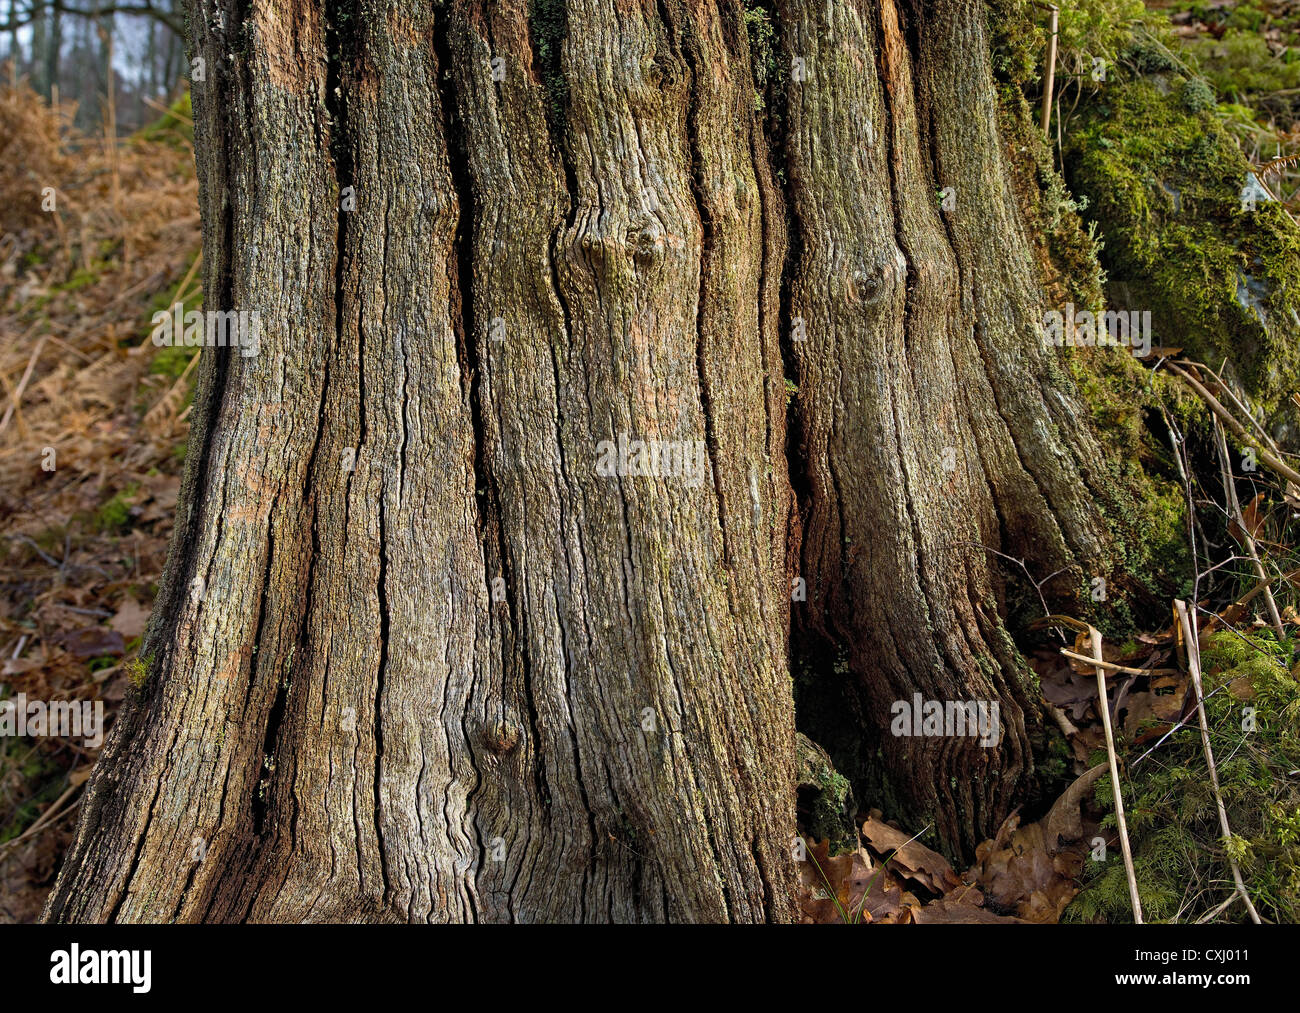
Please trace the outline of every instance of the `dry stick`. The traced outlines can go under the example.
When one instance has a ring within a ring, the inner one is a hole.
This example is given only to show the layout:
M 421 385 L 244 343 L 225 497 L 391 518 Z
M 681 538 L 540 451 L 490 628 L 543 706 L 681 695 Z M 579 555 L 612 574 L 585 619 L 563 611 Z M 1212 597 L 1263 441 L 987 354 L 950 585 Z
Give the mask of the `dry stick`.
M 1187 367 L 1193 367 L 1209 374 L 1214 380 L 1219 389 L 1247 419 L 1257 434 L 1274 453 L 1281 457 L 1282 453 L 1271 437 L 1233 390 L 1225 382 L 1218 373 L 1204 364 L 1190 360 L 1182 359 L 1176 365 Z
M 1235 417 L 1198 381 L 1171 362 L 1166 361 L 1165 365 L 1194 389 L 1206 401 L 1207 405 L 1239 439 L 1253 447 L 1257 452 L 1259 459 L 1271 469 L 1300 486 L 1300 473 L 1282 461 L 1270 451 L 1258 445 Z
M 1078 734 L 1078 729 L 1070 720 L 1063 710 L 1048 702 L 1046 705 L 1048 712 L 1062 732 L 1067 740 Z
M 1263 586 L 1263 595 L 1279 645 L 1287 639 L 1271 588 L 1268 576 L 1259 557 L 1254 539 L 1245 522 L 1233 480 L 1226 441 L 1221 423 L 1215 419 L 1215 434 L 1220 456 L 1222 479 L 1231 515 L 1242 535 L 1242 544 L 1250 558 L 1256 576 Z
M 1089 625 L 1088 630 L 1093 657 L 1092 661 L 1096 668 L 1099 697 L 1099 709 L 1101 713 L 1107 748 L 1110 773 L 1113 785 L 1116 816 L 1122 854 L 1136 924 L 1143 924 L 1143 918 L 1123 806 L 1121 785 L 1110 717 L 1109 702 L 1105 682 L 1105 672 L 1101 636 L 1094 626 Z
M 65 801 L 82 788 L 83 784 L 73 785 L 57 798 L 54 803 L 21 834 L 0 846 L 0 853 L 17 846 L 20 842 L 34 835 L 49 825 L 59 816 L 65 814 L 59 810 Z
M 1197 561 L 1197 533 L 1200 528 L 1200 521 L 1195 509 L 1190 477 L 1184 463 L 1184 441 L 1181 433 L 1177 432 L 1164 407 L 1160 408 L 1171 442 L 1171 446 L 1181 482 L 1184 488 L 1187 507 L 1189 546 L 1191 552 L 1196 582 L 1194 586 L 1194 599 L 1199 601 L 1199 581 L 1200 573 Z M 1203 531 L 1200 531 L 1202 544 L 1207 542 Z
M 1191 718 L 1190 714 L 1185 718 L 1181 719 L 1172 727 L 1153 745 L 1145 752 L 1130 764 L 1130 769 L 1136 768 L 1144 759 L 1151 755 L 1166 741 L 1179 730 L 1184 727 Z M 1225 688 L 1221 685 L 1206 696 L 1207 700 Z M 112 671 L 121 666 L 114 666 L 114 668 L 106 670 L 102 669 L 95 674 L 97 678 L 105 671 Z
M 1223 902 L 1197 920 L 1194 924 L 1204 924 L 1212 920 L 1220 914 L 1238 898 L 1235 892 Z
M 1294 583 L 1300 576 L 1300 569 L 1296 569 L 1273 578 L 1266 582 L 1258 585 L 1231 605 L 1225 612 L 1230 612 L 1232 608 L 1237 607 L 1244 608 L 1259 594 L 1274 581 L 1283 580 Z
M 1045 137 L 1050 138 L 1050 123 L 1054 86 L 1055 68 L 1057 60 L 1059 9 L 1056 5 L 1044 2 L 1035 2 L 1037 6 L 1050 12 L 1049 44 L 1043 93 L 1041 128 Z
M 79 357 L 88 363 L 93 365 L 95 361 L 89 355 L 52 334 L 47 335 L 49 340 L 70 353 Z
M 18 408 L 21 399 L 45 344 L 47 335 L 42 335 L 28 362 L 26 369 L 16 389 L 12 392 L 11 402 L 3 417 L 0 421 L 0 433 L 2 433 Z
M 1177 670 L 1169 668 L 1139 668 L 1124 666 L 1087 657 L 1064 648 L 1058 652 L 1069 659 L 1117 673 L 1144 676 L 1177 674 Z
M 1199 645 L 1198 635 L 1194 629 L 1185 604 L 1182 600 L 1174 600 L 1186 647 L 1188 666 L 1194 683 L 1203 749 L 1207 762 L 1210 779 L 1217 806 L 1220 825 L 1226 843 L 1232 836 L 1228 822 L 1226 810 L 1221 793 L 1209 736 L 1208 722 L 1204 705 L 1200 668 Z M 1227 855 L 1237 891 L 1246 905 L 1253 922 L 1260 925 L 1261 920 L 1247 892 L 1237 863 L 1228 850 Z

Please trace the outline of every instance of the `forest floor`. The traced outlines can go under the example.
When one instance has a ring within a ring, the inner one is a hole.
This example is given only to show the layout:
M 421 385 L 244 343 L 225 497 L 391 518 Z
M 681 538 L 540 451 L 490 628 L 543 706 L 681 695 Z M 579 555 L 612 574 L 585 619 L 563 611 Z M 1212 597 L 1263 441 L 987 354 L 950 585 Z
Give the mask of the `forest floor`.
M 1259 166 L 1277 161 L 1266 182 L 1294 213 L 1300 210 L 1300 164 L 1293 156 L 1300 152 L 1300 0 L 1154 0 L 1145 6 L 1168 15 L 1182 56 L 1210 82 L 1219 98 L 1219 112 L 1227 127 L 1236 135 L 1248 160 Z
M 0 84 L 0 259 L 0 678 L 0 696 L 104 702 L 108 721 L 128 689 L 127 670 L 138 649 L 170 539 L 185 442 L 194 350 L 154 348 L 149 340 L 151 315 L 175 301 L 198 301 L 199 223 L 187 99 L 148 130 L 114 144 L 72 131 L 72 108 L 50 109 L 23 84 Z M 0 921 L 30 921 L 37 917 L 75 823 L 77 797 L 97 754 L 78 740 L 0 736 Z

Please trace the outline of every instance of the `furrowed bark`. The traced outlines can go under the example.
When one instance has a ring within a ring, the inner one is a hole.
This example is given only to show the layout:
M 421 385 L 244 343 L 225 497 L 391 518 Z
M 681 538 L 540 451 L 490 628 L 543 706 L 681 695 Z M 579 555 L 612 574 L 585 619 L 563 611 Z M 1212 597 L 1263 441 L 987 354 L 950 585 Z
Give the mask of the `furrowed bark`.
M 846 648 L 850 681 L 865 702 L 859 733 L 903 817 L 953 851 L 973 848 L 1020 800 L 1031 765 L 1025 668 L 1002 624 L 1001 585 L 984 545 L 1081 578 L 1108 548 L 1087 466 L 1096 450 L 1033 327 L 1042 298 L 1002 161 L 981 5 L 968 0 L 778 3 L 779 69 L 807 69 L 783 88 L 779 132 L 767 137 L 757 115 L 744 5 L 665 1 L 197 0 L 191 19 L 208 78 L 195 86 L 207 307 L 261 313 L 261 354 L 205 349 L 176 536 L 147 640 L 148 680 L 117 724 L 88 788 L 77 837 L 45 911 L 55 921 L 782 921 L 794 917 L 794 719 L 790 671 L 791 579 L 807 580 L 795 626 Z M 911 697 L 999 702 L 1003 737 L 995 749 L 966 738 L 890 738 L 890 704 Z M 659 441 L 688 453 L 658 477 L 607 471 L 628 441 Z M 786 370 L 799 382 L 787 448 Z M 956 209 L 941 210 L 935 191 L 953 186 Z
M 268 3 L 222 10 L 234 35 L 199 39 L 200 52 L 246 48 L 246 63 L 218 64 L 215 95 L 200 100 L 209 303 L 253 307 L 264 317 L 260 356 L 209 355 L 184 521 L 147 651 L 155 655 L 147 689 L 106 752 L 76 844 L 46 916 L 63 920 L 786 920 L 793 911 L 793 717 L 786 665 L 785 534 L 788 512 L 774 317 L 759 328 L 759 305 L 776 283 L 763 272 L 774 223 L 763 216 L 752 147 L 747 45 L 736 18 L 666 4 L 619 12 L 606 3 L 569 4 L 559 66 L 567 86 L 561 125 L 548 126 L 549 88 L 524 3 L 333 5 L 324 10 Z M 700 479 L 598 475 L 598 447 L 621 436 L 701 447 Z M 192 573 L 205 579 L 202 599 L 188 598 Z M 354 186 L 355 210 L 338 211 Z
M 827 5 L 797 1 L 780 4 L 782 61 L 793 69 L 786 91 L 784 158 L 798 251 L 789 273 L 789 322 L 808 484 L 801 566 L 808 588 L 806 627 L 845 650 L 849 670 L 862 688 L 861 753 L 875 756 L 885 784 L 916 829 L 932 823 L 945 849 L 966 852 L 992 833 L 1024 792 L 1032 764 L 1025 724 L 1036 720 L 1026 690 L 1025 667 L 999 618 L 999 584 L 985 547 L 1026 556 L 1043 575 L 1067 566 L 1076 584 L 1102 553 L 1106 540 L 1083 478 L 1091 448 L 1087 435 L 1060 427 L 1079 417 L 1033 327 L 1043 310 L 1031 258 L 1003 169 L 981 4 L 959 0 L 902 6 L 893 0 Z M 891 736 L 891 706 L 920 693 L 925 700 L 998 702 L 1003 739 L 992 749 L 972 738 Z

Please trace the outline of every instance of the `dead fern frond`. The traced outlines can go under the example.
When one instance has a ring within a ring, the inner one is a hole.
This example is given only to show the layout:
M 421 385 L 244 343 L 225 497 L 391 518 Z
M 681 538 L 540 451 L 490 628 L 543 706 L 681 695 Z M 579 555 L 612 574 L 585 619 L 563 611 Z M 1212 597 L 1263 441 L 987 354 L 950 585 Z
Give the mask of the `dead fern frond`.
M 1279 156 L 1254 168 L 1255 173 L 1262 181 L 1270 176 L 1279 175 L 1284 170 L 1300 164 L 1300 152 L 1292 154 Z

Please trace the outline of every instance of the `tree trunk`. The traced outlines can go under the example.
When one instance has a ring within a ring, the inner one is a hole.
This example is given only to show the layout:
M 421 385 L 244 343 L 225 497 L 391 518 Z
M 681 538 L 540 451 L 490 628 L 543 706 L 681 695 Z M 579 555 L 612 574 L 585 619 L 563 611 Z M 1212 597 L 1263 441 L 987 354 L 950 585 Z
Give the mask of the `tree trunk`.
M 1108 545 L 1086 481 L 1092 448 L 1073 397 L 1031 329 L 1042 297 L 1001 159 L 982 5 L 969 0 L 779 4 L 768 130 L 757 113 L 744 5 L 592 0 L 329 3 L 199 1 L 190 16 L 207 79 L 194 87 L 207 308 L 260 313 L 260 352 L 205 351 L 174 545 L 145 646 L 147 680 L 117 724 L 87 790 L 77 838 L 46 909 L 48 920 L 701 921 L 789 920 L 794 904 L 794 725 L 789 638 L 792 578 L 806 579 L 795 622 L 841 645 L 902 812 L 929 816 L 945 846 L 970 847 L 1015 805 L 1030 766 L 1022 663 L 1004 630 L 986 545 L 1083 575 Z M 1003 738 L 997 749 L 946 739 L 888 739 L 889 703 L 912 696 L 1001 701 Z M 608 474 L 612 447 L 642 439 L 686 450 L 658 475 Z M 956 210 L 941 211 L 935 191 L 955 186 Z M 787 441 L 786 376 L 798 384 Z
M 47 99 L 52 99 L 53 91 L 61 84 L 59 79 L 62 43 L 61 9 L 52 8 L 48 15 L 47 43 L 44 55 L 44 94 Z
M 48 100 L 50 96 L 50 81 L 46 75 L 47 67 L 46 57 L 48 44 L 46 13 L 42 5 L 34 5 L 30 23 L 31 39 L 31 47 L 30 76 L 33 90 Z
M 971 852 L 1023 795 L 1030 769 L 1024 663 L 1002 626 L 989 548 L 1027 559 L 1039 577 L 1065 568 L 1053 590 L 1074 592 L 1086 575 L 1102 574 L 1109 543 L 1094 501 L 1089 461 L 1100 456 L 1052 355 L 1036 335 L 1044 303 L 1003 160 L 982 5 L 972 0 L 934 0 L 909 9 L 883 0 L 868 4 L 781 4 L 783 64 L 803 67 L 806 81 L 789 85 L 784 150 L 797 249 L 789 274 L 788 309 L 805 340 L 792 342 L 806 482 L 802 567 L 808 586 L 806 626 L 837 646 L 863 692 L 856 727 L 864 754 L 878 755 L 878 778 L 917 830 L 932 823 L 947 850 Z M 890 736 L 891 705 L 919 692 L 926 701 L 998 700 L 1004 739 L 996 750 L 966 738 Z

